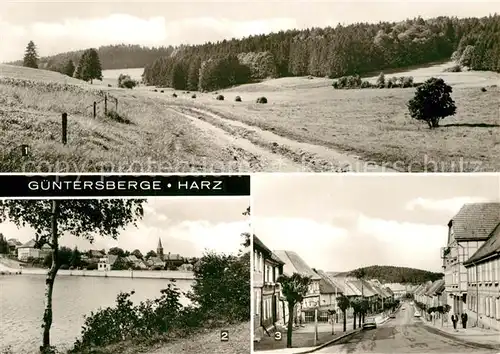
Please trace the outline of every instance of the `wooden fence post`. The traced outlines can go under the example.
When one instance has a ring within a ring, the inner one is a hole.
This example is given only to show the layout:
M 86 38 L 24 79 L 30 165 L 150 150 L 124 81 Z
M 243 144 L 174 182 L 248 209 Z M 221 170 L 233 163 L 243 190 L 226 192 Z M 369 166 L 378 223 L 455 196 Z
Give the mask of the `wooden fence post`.
M 104 114 L 107 115 L 107 94 L 105 94 L 104 101 Z
M 97 103 L 95 101 L 93 104 L 93 118 L 96 118 L 96 107 Z
M 117 112 L 118 111 L 117 106 L 118 108 L 118 100 L 119 99 L 115 98 L 115 111 Z
M 67 113 L 62 113 L 62 142 L 65 146 L 67 142 Z

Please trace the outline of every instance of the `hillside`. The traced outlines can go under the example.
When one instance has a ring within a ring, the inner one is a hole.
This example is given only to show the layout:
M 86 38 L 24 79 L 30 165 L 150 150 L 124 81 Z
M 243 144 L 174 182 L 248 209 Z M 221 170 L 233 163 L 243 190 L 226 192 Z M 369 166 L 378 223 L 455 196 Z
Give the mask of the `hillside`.
M 112 45 L 102 46 L 97 49 L 103 70 L 137 68 L 143 68 L 148 64 L 161 57 L 170 55 L 174 49 L 173 47 L 165 47 L 153 48 L 137 45 Z M 56 55 L 39 58 L 39 68 L 55 71 L 61 71 L 68 60 L 72 60 L 76 65 L 84 51 L 85 47 L 82 50 L 62 53 Z M 8 64 L 17 65 L 23 65 L 22 59 Z
M 425 20 L 416 18 L 397 23 L 382 22 L 375 24 L 360 23 L 347 26 L 294 30 L 200 45 L 181 47 L 174 55 L 157 59 L 145 68 L 144 79 L 147 84 L 179 89 L 215 91 L 219 89 L 270 78 L 297 76 L 307 76 L 336 78 L 347 75 L 363 75 L 445 61 L 451 58 L 473 70 L 500 72 L 500 14 L 491 17 L 462 19 L 443 17 Z
M 441 273 L 437 273 L 419 269 L 393 266 L 380 266 L 376 265 L 357 269 L 352 271 L 336 273 L 335 276 L 355 276 L 356 272 L 360 270 L 364 270 L 366 279 L 378 279 L 381 283 L 385 283 L 418 284 L 424 283 L 427 281 L 434 281 L 442 278 L 445 274 Z

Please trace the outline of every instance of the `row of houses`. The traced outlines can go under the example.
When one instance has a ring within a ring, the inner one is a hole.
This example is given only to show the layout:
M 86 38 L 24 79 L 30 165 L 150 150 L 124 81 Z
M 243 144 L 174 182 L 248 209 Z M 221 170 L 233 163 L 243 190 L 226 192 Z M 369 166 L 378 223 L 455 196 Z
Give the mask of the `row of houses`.
M 416 287 L 412 292 L 414 296 L 415 301 L 419 302 L 423 304 L 428 308 L 431 308 L 446 305 L 445 283 L 445 279 L 440 279 L 433 282 L 429 281 Z
M 132 268 L 140 270 L 155 269 L 174 268 L 187 271 L 192 270 L 193 267 L 187 259 L 178 254 L 168 253 L 164 254 L 161 240 L 159 237 L 157 249 L 157 256 L 141 259 L 134 255 L 130 255 L 121 257 L 113 254 L 108 254 L 103 250 L 90 250 L 81 254 L 81 260 L 87 264 L 96 264 L 98 270 L 107 271 L 114 269 Z M 33 239 L 23 244 L 16 239 L 12 239 L 7 240 L 10 254 L 16 255 L 18 260 L 25 262 L 31 260 L 43 259 L 51 253 L 51 248 L 48 244 L 44 244 L 41 248 L 36 247 L 36 241 Z
M 459 314 L 467 312 L 471 325 L 500 330 L 500 203 L 466 203 L 455 216 L 448 222 L 448 237 L 446 246 L 441 249 L 441 256 L 445 275 L 444 282 L 444 293 L 442 301 L 451 306 L 451 313 Z
M 350 298 L 363 297 L 369 301 L 371 307 L 371 311 L 375 312 L 383 308 L 384 301 L 394 301 L 394 294 L 390 287 L 384 286 L 377 280 L 358 279 L 324 271 L 312 268 L 295 252 L 286 250 L 270 250 L 259 238 L 254 235 L 253 240 L 253 302 L 252 306 L 254 329 L 254 340 L 259 340 L 265 335 L 270 335 L 277 327 L 285 326 L 288 322 L 289 316 L 293 316 L 294 321 L 307 323 L 314 321 L 316 309 L 318 316 L 318 321 L 329 321 L 329 311 L 334 310 L 336 314 L 336 321 L 342 316 L 338 306 L 338 297 L 343 296 Z M 290 276 L 295 273 L 311 277 L 311 283 L 302 303 L 294 309 L 294 313 L 290 314 L 286 300 L 283 295 L 278 280 L 282 274 Z M 352 317 L 354 311 L 350 308 L 347 312 L 347 317 Z

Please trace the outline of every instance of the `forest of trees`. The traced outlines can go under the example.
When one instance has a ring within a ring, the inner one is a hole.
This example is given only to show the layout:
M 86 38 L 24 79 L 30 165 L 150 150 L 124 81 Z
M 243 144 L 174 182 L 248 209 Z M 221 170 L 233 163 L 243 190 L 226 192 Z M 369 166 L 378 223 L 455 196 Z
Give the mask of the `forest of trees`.
M 146 67 L 143 76 L 146 84 L 160 86 L 169 86 L 178 89 L 188 89 L 213 90 L 268 77 L 301 76 L 307 75 L 334 78 L 348 75 L 378 73 L 385 69 L 395 69 L 447 60 L 453 56 L 458 59 L 467 47 L 470 67 L 474 70 L 490 70 L 500 72 L 500 16 L 496 15 L 479 19 L 475 18 L 463 19 L 443 17 L 427 20 L 418 18 L 398 23 L 358 24 L 325 28 L 314 28 L 300 31 L 294 30 L 194 46 L 185 46 L 176 50 L 173 55 L 157 59 Z
M 429 281 L 434 281 L 444 277 L 444 273 L 437 273 L 418 269 L 393 266 L 380 266 L 376 265 L 362 268 L 366 279 L 377 279 L 382 283 L 404 283 L 417 285 Z M 359 270 L 357 269 L 350 272 L 335 274 L 338 275 L 355 276 Z
M 115 69 L 138 68 L 144 67 L 158 58 L 164 56 L 168 56 L 174 51 L 174 47 L 168 47 L 150 48 L 138 45 L 123 45 L 114 45 L 102 46 L 97 49 L 97 54 L 100 59 L 103 70 Z M 78 63 L 85 50 L 68 52 L 46 57 L 42 57 L 38 59 L 38 68 L 45 69 L 65 73 L 64 68 L 70 60 L 74 63 Z M 9 63 L 15 65 L 23 65 L 23 61 Z
M 376 24 L 361 23 L 344 26 L 283 31 L 199 45 L 172 47 L 148 48 L 135 45 L 120 45 L 99 47 L 98 53 L 103 69 L 131 68 L 144 67 L 143 79 L 145 84 L 180 89 L 210 91 L 263 79 L 290 76 L 312 76 L 336 78 L 349 75 L 377 74 L 384 70 L 397 69 L 453 59 L 473 70 L 488 70 L 500 72 L 500 15 L 495 14 L 488 17 L 463 19 L 444 17 L 425 20 L 419 17 L 396 23 L 381 22 Z M 40 68 L 63 71 L 62 67 L 70 60 L 77 63 L 82 52 L 71 52 L 40 59 Z

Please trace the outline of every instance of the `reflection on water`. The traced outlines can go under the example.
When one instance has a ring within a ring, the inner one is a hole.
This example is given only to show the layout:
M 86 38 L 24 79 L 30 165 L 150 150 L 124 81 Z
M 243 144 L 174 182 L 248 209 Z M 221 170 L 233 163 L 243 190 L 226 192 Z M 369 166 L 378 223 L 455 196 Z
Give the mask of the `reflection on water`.
M 165 288 L 170 281 L 166 279 L 144 279 L 65 276 L 58 276 L 55 281 L 53 297 L 53 322 L 51 330 L 51 344 L 63 349 L 69 349 L 80 334 L 82 326 L 84 322 L 83 315 L 87 315 L 101 307 L 113 306 L 117 295 L 121 291 L 125 292 L 136 290 L 131 299 L 135 302 L 156 298 L 160 296 L 160 290 Z M 0 277 L 0 351 L 10 346 L 14 353 L 35 353 L 42 341 L 41 328 L 44 305 L 44 297 L 45 277 L 38 275 L 14 275 Z M 178 280 L 174 283 L 183 292 L 189 291 L 192 281 L 186 280 Z M 187 304 L 189 300 L 182 298 L 183 304 Z

